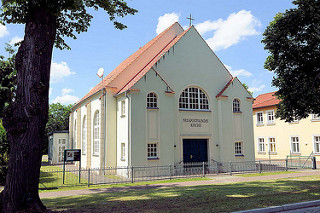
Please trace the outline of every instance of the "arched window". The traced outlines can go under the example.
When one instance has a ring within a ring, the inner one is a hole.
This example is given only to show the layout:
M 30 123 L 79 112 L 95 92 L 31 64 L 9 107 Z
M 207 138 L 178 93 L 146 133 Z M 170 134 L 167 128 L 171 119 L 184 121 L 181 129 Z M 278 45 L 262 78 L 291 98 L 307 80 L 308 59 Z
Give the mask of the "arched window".
M 99 111 L 96 111 L 94 115 L 93 126 L 93 153 L 94 155 L 98 155 L 99 153 L 100 137 L 100 128 L 99 115 Z
M 159 107 L 157 105 L 157 95 L 154 93 L 152 92 L 148 94 L 147 97 L 147 108 L 155 108 Z
M 75 149 L 76 148 L 77 140 L 77 124 L 76 126 L 77 123 L 75 119 L 74 124 L 74 128 L 73 143 L 73 148 Z
M 238 99 L 234 99 L 233 102 L 233 112 L 241 112 L 240 109 L 240 101 Z
M 87 148 L 87 120 L 85 115 L 83 119 L 82 132 L 82 153 L 85 154 L 86 154 Z
M 181 94 L 179 100 L 179 109 L 183 109 L 202 110 L 209 110 L 209 106 L 208 99 L 206 95 L 201 89 L 194 87 L 187 87 Z

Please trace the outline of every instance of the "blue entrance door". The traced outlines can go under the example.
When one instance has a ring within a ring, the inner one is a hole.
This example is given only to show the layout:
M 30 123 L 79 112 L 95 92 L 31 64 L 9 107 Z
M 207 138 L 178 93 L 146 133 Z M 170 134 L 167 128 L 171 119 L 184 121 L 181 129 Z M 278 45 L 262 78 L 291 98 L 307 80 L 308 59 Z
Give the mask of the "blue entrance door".
M 208 161 L 207 144 L 208 139 L 183 139 L 183 161 L 186 162 L 206 162 Z

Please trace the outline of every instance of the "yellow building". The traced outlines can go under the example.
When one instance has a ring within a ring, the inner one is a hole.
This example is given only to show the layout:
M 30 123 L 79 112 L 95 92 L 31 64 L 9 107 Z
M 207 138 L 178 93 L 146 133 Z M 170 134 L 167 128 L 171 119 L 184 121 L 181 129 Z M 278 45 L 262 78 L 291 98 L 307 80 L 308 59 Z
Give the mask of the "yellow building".
M 276 105 L 280 102 L 274 95 L 275 91 L 270 93 L 262 94 L 256 97 L 253 106 L 253 120 L 254 126 L 255 148 L 255 155 L 257 160 L 272 159 L 285 159 L 288 155 L 295 156 L 310 156 L 311 154 L 320 155 L 320 116 L 312 114 L 307 118 L 289 123 L 274 117 L 277 108 Z

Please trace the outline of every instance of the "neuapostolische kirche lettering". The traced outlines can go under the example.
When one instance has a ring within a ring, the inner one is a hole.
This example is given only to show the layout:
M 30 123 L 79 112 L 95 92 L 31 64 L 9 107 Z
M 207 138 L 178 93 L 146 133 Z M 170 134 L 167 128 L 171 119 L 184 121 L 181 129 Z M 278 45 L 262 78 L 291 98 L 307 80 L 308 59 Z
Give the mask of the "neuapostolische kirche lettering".
M 208 119 L 193 119 L 185 118 L 184 117 L 183 122 L 188 123 L 190 123 L 190 126 L 193 127 L 202 127 L 202 124 L 208 123 Z

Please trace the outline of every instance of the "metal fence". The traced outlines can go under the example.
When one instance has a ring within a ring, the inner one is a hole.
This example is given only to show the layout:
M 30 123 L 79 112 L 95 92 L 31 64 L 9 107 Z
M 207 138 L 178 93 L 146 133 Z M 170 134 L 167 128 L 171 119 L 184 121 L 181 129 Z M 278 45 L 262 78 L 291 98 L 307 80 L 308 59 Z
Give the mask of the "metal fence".
M 296 167 L 291 167 L 287 158 L 284 160 L 273 160 L 255 161 L 233 162 L 219 162 L 211 160 L 210 162 L 188 163 L 182 163 L 175 165 L 153 166 L 142 166 L 120 167 L 115 167 L 92 169 L 85 169 L 81 170 L 75 169 L 48 171 L 41 171 L 39 189 L 52 189 L 62 187 L 67 187 L 81 185 L 88 185 L 86 186 L 101 184 L 133 183 L 135 182 L 148 181 L 172 179 L 199 177 L 204 177 L 207 175 L 228 174 L 251 173 L 259 173 L 273 171 L 285 171 L 289 169 L 296 169 Z

